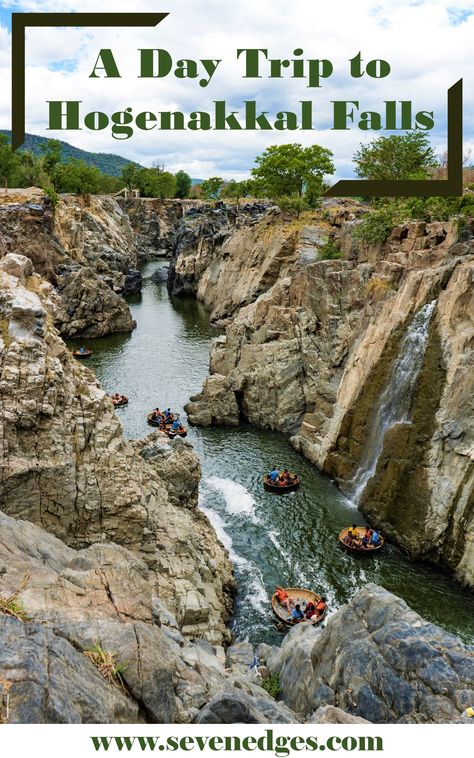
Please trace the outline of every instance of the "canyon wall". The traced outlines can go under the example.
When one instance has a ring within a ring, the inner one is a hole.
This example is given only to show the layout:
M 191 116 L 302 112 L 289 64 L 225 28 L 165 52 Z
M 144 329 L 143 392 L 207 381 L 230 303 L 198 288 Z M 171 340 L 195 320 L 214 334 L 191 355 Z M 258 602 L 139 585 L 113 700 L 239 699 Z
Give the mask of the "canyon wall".
M 230 609 L 233 582 L 230 563 L 206 519 L 197 508 L 197 490 L 200 477 L 200 464 L 190 445 L 181 439 L 172 443 L 160 432 L 133 446 L 125 441 L 111 402 L 91 372 L 72 357 L 54 327 L 55 308 L 53 288 L 33 272 L 31 260 L 11 253 L 0 261 L 1 324 L 0 365 L 1 418 L 0 423 L 0 503 L 5 514 L 34 522 L 72 547 L 79 548 L 106 540 L 117 543 L 140 554 L 153 574 L 157 594 L 177 617 L 185 634 L 202 634 L 217 644 L 229 636 L 225 624 Z M 169 485 L 171 469 L 174 483 Z
M 427 342 L 413 386 L 407 416 L 387 430 L 373 473 L 357 502 L 372 521 L 416 557 L 423 557 L 448 566 L 464 584 L 474 585 L 474 498 L 473 313 L 474 244 L 469 224 L 463 242 L 458 241 L 457 222 L 435 223 L 414 222 L 394 230 L 384 245 L 364 246 L 354 240 L 353 230 L 363 209 L 348 201 L 324 208 L 312 228 L 301 224 L 299 232 L 293 227 L 287 268 L 281 267 L 274 283 L 259 294 L 253 290 L 248 303 L 234 312 L 229 307 L 229 292 L 211 304 L 215 312 L 234 313 L 224 336 L 215 339 L 210 360 L 210 377 L 186 407 L 191 422 L 236 424 L 241 418 L 264 428 L 276 429 L 290 435 L 293 445 L 336 481 L 352 497 L 361 462 L 370 452 L 372 427 L 414 314 L 434 300 Z M 236 232 L 220 247 L 212 266 L 218 271 L 225 250 L 235 249 L 234 268 L 241 259 L 241 281 L 248 277 L 245 255 L 239 255 L 240 232 Z M 341 259 L 319 260 L 319 251 L 329 237 L 342 247 Z M 265 233 L 260 240 L 260 269 L 266 265 Z M 200 281 L 208 281 L 209 264 Z
M 133 232 L 126 214 L 114 199 L 106 197 L 62 195 L 55 208 L 41 191 L 19 190 L 0 196 L 0 258 L 10 252 L 23 254 L 32 260 L 35 271 L 54 285 L 59 296 L 55 319 L 61 334 L 66 338 L 88 338 L 104 336 L 111 333 L 132 331 L 135 325 L 122 294 L 139 291 L 142 277 L 136 269 L 138 255 Z

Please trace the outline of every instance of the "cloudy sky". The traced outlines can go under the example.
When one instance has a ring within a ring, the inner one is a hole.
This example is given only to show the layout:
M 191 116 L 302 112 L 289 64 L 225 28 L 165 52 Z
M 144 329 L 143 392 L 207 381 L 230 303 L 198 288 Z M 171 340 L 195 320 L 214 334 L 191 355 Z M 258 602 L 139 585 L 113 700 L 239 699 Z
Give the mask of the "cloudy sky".
M 27 32 L 27 131 L 63 139 L 86 150 L 118 153 L 148 166 L 157 159 L 173 172 L 182 168 L 195 177 L 204 178 L 218 174 L 226 178 L 247 176 L 255 156 L 269 145 L 288 142 L 317 143 L 333 150 L 337 179 L 353 176 L 352 155 L 360 143 L 389 132 L 362 132 L 354 123 L 348 131 L 332 131 L 332 100 L 359 100 L 361 110 L 385 111 L 384 100 L 412 100 L 414 111 L 434 110 L 435 127 L 430 134 L 436 150 L 441 153 L 446 146 L 446 91 L 457 79 L 464 78 L 465 146 L 474 150 L 474 0 L 266 0 L 241 0 L 227 4 L 221 0 L 153 0 L 134 0 L 133 12 L 169 12 L 169 16 L 154 29 L 32 29 Z M 256 100 L 258 108 L 273 114 L 280 110 L 298 111 L 300 100 L 313 100 L 316 131 L 271 132 L 243 131 L 136 131 L 129 140 L 114 139 L 110 129 L 48 132 L 48 100 L 81 100 L 81 116 L 99 109 L 108 115 L 131 106 L 135 115 L 142 111 L 212 111 L 214 100 L 225 100 L 230 110 L 242 110 L 244 100 Z M 10 128 L 10 23 L 12 11 L 70 12 L 99 10 L 94 1 L 70 2 L 66 0 L 0 0 L 0 128 Z M 293 49 L 304 49 L 303 60 L 331 59 L 335 72 L 318 88 L 309 88 L 307 79 L 291 78 L 291 68 L 282 79 L 269 79 L 269 66 L 263 62 L 260 79 L 243 78 L 244 64 L 236 55 L 237 48 L 267 48 L 269 58 L 293 58 Z M 170 75 L 159 79 L 139 78 L 139 49 L 162 48 L 174 59 Z M 385 79 L 350 78 L 348 60 L 360 51 L 364 60 L 383 58 L 391 64 L 391 74 Z M 222 59 L 208 85 L 201 88 L 196 79 L 179 79 L 173 73 L 178 59 L 197 60 L 200 79 L 205 74 L 201 59 Z M 121 74 L 121 79 L 89 78 L 100 48 L 112 48 Z M 100 11 L 132 11 L 132 6 L 122 0 L 102 0 Z

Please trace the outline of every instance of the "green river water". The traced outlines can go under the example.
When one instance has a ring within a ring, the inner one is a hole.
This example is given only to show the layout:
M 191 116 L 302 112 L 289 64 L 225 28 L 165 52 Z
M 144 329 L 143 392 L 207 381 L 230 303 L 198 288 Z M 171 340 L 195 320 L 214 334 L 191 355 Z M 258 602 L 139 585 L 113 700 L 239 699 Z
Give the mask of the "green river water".
M 284 436 L 244 425 L 236 429 L 205 429 L 190 427 L 188 436 L 201 460 L 203 471 L 199 506 L 205 511 L 233 560 L 238 586 L 232 627 L 237 639 L 278 642 L 281 636 L 273 621 L 269 601 L 276 584 L 308 586 L 327 595 L 331 613 L 347 601 L 367 582 L 374 582 L 401 596 L 421 615 L 469 641 L 474 641 L 474 595 L 462 589 L 443 572 L 426 564 L 410 562 L 395 546 L 387 545 L 377 556 L 357 557 L 344 550 L 337 541 L 337 531 L 355 521 L 363 523 L 364 519 L 334 485 L 291 447 Z M 86 342 L 95 352 L 87 362 L 108 392 L 120 391 L 129 396 L 129 406 L 118 410 L 127 438 L 144 437 L 150 431 L 145 415 L 156 405 L 181 412 L 190 395 L 198 392 L 208 371 L 210 342 L 216 334 L 202 305 L 192 298 L 169 299 L 165 284 L 156 285 L 148 277 L 165 262 L 154 261 L 143 268 L 144 284 L 142 295 L 128 301 L 138 326 L 130 336 L 118 335 Z M 304 481 L 300 491 L 284 496 L 272 495 L 263 491 L 260 477 L 274 465 L 299 471 Z

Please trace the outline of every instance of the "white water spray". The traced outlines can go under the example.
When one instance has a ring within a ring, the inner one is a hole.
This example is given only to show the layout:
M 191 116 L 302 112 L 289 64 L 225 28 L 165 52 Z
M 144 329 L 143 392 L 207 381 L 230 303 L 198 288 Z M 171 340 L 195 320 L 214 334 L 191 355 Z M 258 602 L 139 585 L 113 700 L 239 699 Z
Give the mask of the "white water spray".
M 409 416 L 414 390 L 422 365 L 428 340 L 430 322 L 437 300 L 433 300 L 418 311 L 413 318 L 403 340 L 398 357 L 395 362 L 391 378 L 380 399 L 379 405 L 365 448 L 359 468 L 355 475 L 353 482 L 353 501 L 358 505 L 369 480 L 373 477 L 376 470 L 378 460 L 382 452 L 385 435 L 388 429 L 398 423 L 405 423 L 409 421 Z

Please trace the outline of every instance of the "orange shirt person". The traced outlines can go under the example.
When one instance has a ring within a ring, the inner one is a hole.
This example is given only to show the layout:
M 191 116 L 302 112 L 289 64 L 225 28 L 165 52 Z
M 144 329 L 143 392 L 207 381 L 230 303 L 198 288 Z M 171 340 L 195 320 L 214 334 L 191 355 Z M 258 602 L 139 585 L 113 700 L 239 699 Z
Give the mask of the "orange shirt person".
M 326 599 L 323 595 L 316 605 L 316 614 L 319 618 L 320 617 L 324 614 L 327 608 Z
M 284 607 L 288 609 L 293 605 L 292 601 L 290 597 L 286 591 L 282 587 L 277 586 L 276 590 L 275 595 L 279 603 Z

